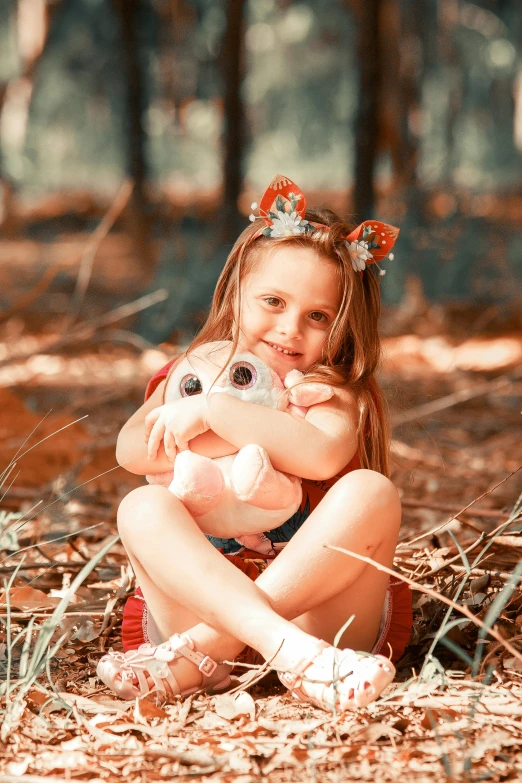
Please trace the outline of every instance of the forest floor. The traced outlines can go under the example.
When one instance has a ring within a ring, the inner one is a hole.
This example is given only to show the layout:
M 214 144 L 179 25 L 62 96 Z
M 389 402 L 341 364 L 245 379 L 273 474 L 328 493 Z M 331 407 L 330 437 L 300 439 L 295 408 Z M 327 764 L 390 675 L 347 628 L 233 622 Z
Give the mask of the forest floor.
M 1 572 L 4 585 L 0 599 L 0 677 L 3 681 L 0 781 L 32 783 L 37 776 L 55 780 L 151 781 L 175 778 L 242 783 L 253 781 L 437 780 L 518 780 L 522 775 L 522 594 L 515 569 L 522 553 L 522 516 L 514 509 L 521 490 L 522 437 L 520 420 L 522 337 L 517 331 L 485 337 L 404 335 L 386 338 L 382 377 L 394 419 L 393 478 L 403 500 L 404 520 L 395 566 L 397 573 L 413 581 L 414 629 L 395 682 L 378 702 L 356 713 L 333 716 L 293 701 L 273 676 L 234 695 L 192 697 L 161 708 L 148 699 L 129 703 L 115 699 L 94 675 L 98 658 L 108 647 L 120 648 L 121 607 L 134 582 L 122 545 L 114 541 L 116 508 L 122 496 L 142 481 L 115 465 L 114 448 L 118 429 L 140 404 L 147 379 L 175 353 L 175 345 L 148 349 L 98 334 L 89 342 L 51 345 L 61 334 L 31 332 L 15 318 L 4 323 L 0 337 L 0 465 L 5 466 L 0 513 Z M 477 645 L 477 635 L 484 624 L 494 632 Z M 449 617 L 447 599 L 459 605 Z M 88 569 L 79 587 L 73 580 Z

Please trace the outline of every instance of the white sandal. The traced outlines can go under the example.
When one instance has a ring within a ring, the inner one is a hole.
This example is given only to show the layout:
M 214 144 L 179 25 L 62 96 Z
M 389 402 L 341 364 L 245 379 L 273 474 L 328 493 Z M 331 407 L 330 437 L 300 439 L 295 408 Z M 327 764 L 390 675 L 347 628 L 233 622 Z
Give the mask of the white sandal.
M 342 712 L 364 707 L 378 698 L 384 689 L 393 681 L 396 672 L 393 662 L 381 655 L 375 655 L 350 649 L 341 650 L 329 645 L 323 645 L 314 656 L 302 659 L 289 671 L 279 672 L 279 679 L 290 691 L 293 697 L 302 702 L 309 702 L 322 709 Z M 322 675 L 308 678 L 305 673 L 310 664 L 319 665 L 322 669 Z M 313 696 L 308 694 L 306 687 L 306 683 L 324 686 Z
M 227 664 L 219 664 L 208 656 L 195 650 L 193 640 L 186 634 L 176 634 L 158 646 L 143 643 L 138 649 L 123 653 L 112 650 L 101 658 L 97 667 L 98 678 L 122 699 L 133 699 L 154 692 L 159 693 L 165 701 L 177 695 L 184 696 L 200 691 L 222 691 L 230 685 L 230 673 L 233 667 Z M 198 686 L 182 691 L 168 664 L 179 657 L 184 657 L 196 665 L 203 677 L 202 683 Z M 147 681 L 148 674 L 155 685 L 151 688 Z M 165 682 L 170 690 L 170 693 L 165 686 Z

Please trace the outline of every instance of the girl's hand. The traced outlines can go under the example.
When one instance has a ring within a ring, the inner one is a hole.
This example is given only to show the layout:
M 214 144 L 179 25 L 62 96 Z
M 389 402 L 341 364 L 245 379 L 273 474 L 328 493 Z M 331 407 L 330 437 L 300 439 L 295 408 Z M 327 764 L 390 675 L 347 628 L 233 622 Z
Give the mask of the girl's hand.
M 203 393 L 167 403 L 150 411 L 145 418 L 145 441 L 148 445 L 148 460 L 155 460 L 162 439 L 163 439 L 166 455 L 172 463 L 178 451 L 187 450 L 189 441 L 208 430 L 209 426 L 207 419 L 207 398 Z

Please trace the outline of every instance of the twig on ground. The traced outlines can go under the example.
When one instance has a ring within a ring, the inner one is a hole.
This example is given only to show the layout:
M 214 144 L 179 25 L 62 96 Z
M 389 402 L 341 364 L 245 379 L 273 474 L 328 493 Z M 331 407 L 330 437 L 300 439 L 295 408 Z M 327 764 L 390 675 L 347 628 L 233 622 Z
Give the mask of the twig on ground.
M 403 507 L 410 508 L 418 508 L 443 511 L 452 513 L 455 512 L 456 516 L 460 516 L 464 515 L 468 516 L 489 518 L 496 519 L 508 519 L 506 512 L 496 509 L 474 508 L 470 511 L 469 508 L 460 511 L 458 506 L 452 504 L 438 503 L 406 498 L 401 498 L 401 503 Z
M 458 553 L 453 557 L 446 561 L 441 565 L 419 575 L 424 579 L 432 577 L 448 566 L 462 559 L 462 554 L 466 555 L 482 543 L 488 538 L 485 533 L 481 533 L 480 537 L 463 551 Z
M 415 589 L 424 593 L 459 612 L 480 628 L 484 630 L 502 645 L 522 664 L 522 654 L 505 639 L 493 628 L 489 628 L 465 606 L 457 603 L 448 598 L 439 592 L 416 582 L 403 574 L 387 567 L 367 557 L 341 547 L 329 544 L 323 544 L 324 547 L 353 557 L 358 560 L 374 567 L 378 570 L 405 582 Z
M 86 531 L 102 526 L 103 523 L 100 522 L 77 531 L 57 537 L 53 539 L 49 539 L 45 544 L 50 544 L 57 541 L 64 540 L 72 536 L 77 536 Z M 18 556 L 23 553 L 35 547 L 34 543 L 33 545 L 29 545 L 7 556 L 0 560 L 0 564 L 4 563 L 13 557 Z
M 18 315 L 22 311 L 28 308 L 47 290 L 54 280 L 69 264 L 64 262 L 59 262 L 47 268 L 38 282 L 32 287 L 30 291 L 18 298 L 11 307 L 0 315 L 0 323 L 7 321 L 14 315 Z
M 11 611 L 9 615 L 12 619 L 29 619 L 33 617 L 40 617 L 44 619 L 51 617 L 51 611 L 49 610 L 45 611 L 31 610 L 26 612 L 22 611 Z M 78 609 L 73 611 L 66 611 L 63 616 L 95 617 L 99 617 L 103 618 L 105 614 L 105 611 L 86 608 L 82 610 Z M 0 618 L 7 618 L 7 613 L 0 613 Z
M 84 559 L 83 561 L 54 561 L 50 558 L 48 562 L 39 562 L 20 566 L 19 571 L 26 571 L 42 569 L 59 568 L 66 568 L 69 570 L 80 570 L 88 561 Z M 8 566 L 0 567 L 0 574 L 8 574 L 15 570 L 16 566 Z M 101 564 L 100 564 L 95 567 L 98 568 L 107 567 Z M 12 557 L 15 557 L 18 553 L 14 552 Z
M 81 258 L 75 288 L 72 299 L 73 311 L 66 328 L 71 327 L 77 317 L 90 281 L 94 261 L 99 248 L 102 242 L 106 237 L 128 202 L 134 188 L 133 179 L 126 179 L 122 184 L 111 206 L 87 242 Z
M 390 444 L 390 450 L 393 456 L 415 462 L 421 462 L 427 465 L 439 468 L 444 465 L 444 461 L 442 457 L 437 457 L 422 450 L 411 446 L 401 441 L 393 439 Z
M 495 576 L 500 579 L 506 580 L 511 576 L 510 572 L 499 571 L 492 567 L 491 569 L 487 569 L 475 567 L 471 567 L 470 571 L 470 575 L 475 576 L 483 576 L 487 574 L 490 575 Z M 457 579 L 463 576 L 466 572 L 466 570 L 454 564 L 450 564 L 449 568 L 454 572 Z
M 499 482 L 476 498 L 451 518 L 445 522 L 433 528 L 410 540 L 401 542 L 398 546 L 397 549 L 410 545 L 439 531 L 451 522 L 455 518 L 456 518 L 465 512 L 478 501 L 490 494 L 496 489 L 507 481 L 521 470 L 522 466 L 519 466 L 518 468 L 510 473 Z
M 47 353 L 58 350 L 63 347 L 72 343 L 90 338 L 94 332 L 103 327 L 131 316 L 168 298 L 169 294 L 168 289 L 162 288 L 114 309 L 94 319 L 79 324 L 75 327 L 65 336 L 57 339 L 53 337 L 47 341 L 42 341 L 38 348 L 20 352 L 0 361 L 0 368 L 45 352 Z
M 509 385 L 522 378 L 522 366 L 513 371 L 510 375 L 504 375 L 476 386 L 463 389 L 446 396 L 401 413 L 397 413 L 392 416 L 392 424 L 395 427 L 417 420 L 454 406 L 458 404 L 499 390 Z
M 280 651 L 284 643 L 284 638 L 283 640 L 273 655 L 261 665 L 257 669 L 257 673 L 252 672 L 252 677 L 226 693 L 231 694 L 244 690 L 245 690 L 260 681 L 271 669 L 271 665 Z M 224 663 L 235 665 L 236 662 L 224 661 Z M 248 668 L 254 668 L 249 666 Z

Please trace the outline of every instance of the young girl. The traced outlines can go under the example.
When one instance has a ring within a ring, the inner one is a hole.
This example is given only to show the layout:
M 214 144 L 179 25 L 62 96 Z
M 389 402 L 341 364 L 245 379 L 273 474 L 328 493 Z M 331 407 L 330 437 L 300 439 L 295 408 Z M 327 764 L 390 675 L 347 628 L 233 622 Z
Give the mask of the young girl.
M 379 651 L 387 652 L 395 662 L 405 650 L 411 627 L 411 594 L 406 586 L 370 565 L 325 546 L 343 547 L 391 568 L 400 524 L 400 500 L 389 478 L 385 408 L 374 374 L 381 354 L 377 326 L 380 307 L 378 279 L 368 264 L 388 256 L 399 230 L 370 220 L 353 230 L 331 211 L 306 210 L 303 193 L 288 178 L 277 176 L 260 201 L 260 215 L 240 235 L 219 278 L 207 322 L 186 353 L 211 340 L 232 340 L 236 348 L 254 353 L 282 378 L 293 368 L 336 388 L 332 399 L 310 407 L 303 419 L 224 394 L 201 394 L 195 382 L 188 397 L 162 405 L 165 380 L 174 360 L 150 381 L 145 403 L 122 428 L 117 445 L 117 461 L 132 472 L 143 475 L 168 472 L 177 452 L 187 448 L 211 458 L 233 453 L 252 442 L 265 448 L 275 468 L 303 478 L 303 506 L 286 524 L 266 533 L 279 552 L 263 563 L 259 554 L 245 551 L 235 542 L 207 538 L 179 500 L 164 487 L 152 484 L 132 491 L 120 504 L 117 525 L 140 587 L 124 608 L 123 653 L 112 651 L 100 660 L 97 674 L 120 698 L 132 698 L 156 689 L 167 699 L 201 690 L 221 690 L 230 684 L 231 662 L 247 649 L 268 661 L 296 698 L 341 711 L 367 705 L 391 682 L 396 668 Z M 334 637 L 345 626 L 340 645 L 334 648 Z

